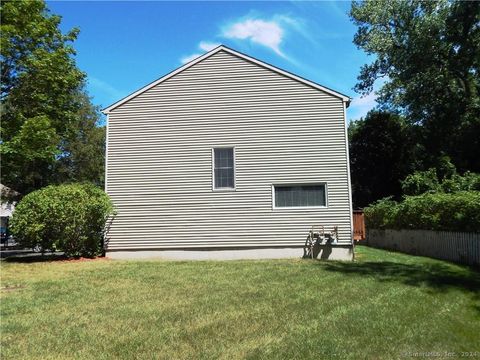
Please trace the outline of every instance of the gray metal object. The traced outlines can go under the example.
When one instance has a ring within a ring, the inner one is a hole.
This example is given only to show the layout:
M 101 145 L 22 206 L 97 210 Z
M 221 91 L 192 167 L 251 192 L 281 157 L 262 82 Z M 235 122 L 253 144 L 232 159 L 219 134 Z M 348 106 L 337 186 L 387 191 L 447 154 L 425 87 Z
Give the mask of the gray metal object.
M 326 231 L 325 226 L 321 225 L 313 225 L 310 230 L 305 244 L 304 253 L 305 253 L 304 257 L 308 257 L 315 258 L 316 248 L 323 245 L 334 245 L 338 244 L 338 226 L 333 226 L 332 231 Z

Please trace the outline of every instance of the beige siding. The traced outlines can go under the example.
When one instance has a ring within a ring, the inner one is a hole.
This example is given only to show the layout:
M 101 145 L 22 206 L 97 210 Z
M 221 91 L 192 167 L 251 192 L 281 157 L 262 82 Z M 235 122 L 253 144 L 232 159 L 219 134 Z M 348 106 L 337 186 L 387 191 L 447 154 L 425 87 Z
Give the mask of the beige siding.
M 108 130 L 107 190 L 119 210 L 109 232 L 108 250 L 213 247 L 302 246 L 311 224 L 339 225 L 341 243 L 350 243 L 351 235 L 344 111 L 342 100 L 228 53 L 221 51 L 148 90 L 110 112 Z M 284 184 L 327 183 L 328 207 L 319 209 L 272 209 L 272 184 Z M 235 146 L 236 191 L 212 191 L 212 147 Z

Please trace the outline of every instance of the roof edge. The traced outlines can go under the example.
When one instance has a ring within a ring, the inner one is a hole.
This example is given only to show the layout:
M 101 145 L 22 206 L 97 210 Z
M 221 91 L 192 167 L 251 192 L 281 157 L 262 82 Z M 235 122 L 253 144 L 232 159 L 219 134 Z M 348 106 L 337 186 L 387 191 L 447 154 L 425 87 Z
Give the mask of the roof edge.
M 133 98 L 162 82 L 186 69 L 218 52 L 222 49 L 222 45 L 220 45 L 215 48 L 204 54 L 186 63 L 180 67 L 174 70 L 146 85 L 112 104 L 105 108 L 101 110 L 102 113 L 107 114 L 114 109 Z
M 347 108 L 350 105 L 351 98 L 343 94 L 304 78 L 270 64 L 247 55 L 225 46 L 226 45 L 220 45 L 204 54 L 196 58 L 176 69 L 170 72 L 156 80 L 139 89 L 101 110 L 102 114 L 108 114 L 113 110 L 123 104 L 135 97 L 155 86 L 185 70 L 220 51 L 224 51 L 260 66 L 268 69 L 307 85 L 322 91 L 339 98 L 346 103 Z

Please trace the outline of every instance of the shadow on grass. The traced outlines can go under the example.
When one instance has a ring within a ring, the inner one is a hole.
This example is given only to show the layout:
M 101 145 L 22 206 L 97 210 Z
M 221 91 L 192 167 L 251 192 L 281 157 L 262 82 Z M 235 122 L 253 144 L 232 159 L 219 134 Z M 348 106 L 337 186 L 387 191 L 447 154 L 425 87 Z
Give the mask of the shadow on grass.
M 356 263 L 336 262 L 318 263 L 324 270 L 332 272 L 342 273 L 347 275 L 361 278 L 372 277 L 376 280 L 382 282 L 402 283 L 411 286 L 424 287 L 431 291 L 440 293 L 453 289 L 457 289 L 464 292 L 472 294 L 476 300 L 480 300 L 480 273 L 468 268 L 460 268 L 456 269 L 450 265 L 438 263 L 402 263 L 386 261 L 381 261 L 377 262 L 360 262 Z M 476 306 L 477 310 L 480 311 L 480 306 Z
M 62 253 L 46 253 L 44 254 L 21 250 L 17 251 L 2 251 L 0 255 L 3 262 L 14 263 L 29 263 L 44 262 L 59 261 L 63 261 L 69 259 Z

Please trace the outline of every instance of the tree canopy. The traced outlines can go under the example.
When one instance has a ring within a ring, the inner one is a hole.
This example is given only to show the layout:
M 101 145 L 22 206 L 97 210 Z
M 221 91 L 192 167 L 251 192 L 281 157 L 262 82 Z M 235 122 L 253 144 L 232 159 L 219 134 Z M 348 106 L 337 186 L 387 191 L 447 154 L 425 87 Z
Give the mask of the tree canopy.
M 418 125 L 419 141 L 424 148 L 424 168 L 435 166 L 438 159 L 448 155 L 459 171 L 480 171 L 480 74 L 480 2 L 456 1 L 381 0 L 373 1 L 353 2 L 350 14 L 358 29 L 353 42 L 361 49 L 373 56 L 374 61 L 362 67 L 355 90 L 363 94 L 371 93 L 375 82 L 380 79 L 384 82 L 378 92 L 381 108 L 398 112 L 404 115 L 410 124 Z
M 350 123 L 349 128 L 351 176 L 352 182 L 354 207 L 363 207 L 378 199 L 392 195 L 398 198 L 402 195 L 401 181 L 416 168 L 415 140 L 412 131 L 401 116 L 382 111 L 370 111 L 365 118 Z
M 75 51 L 72 44 L 76 40 L 79 30 L 75 28 L 64 34 L 59 28 L 61 17 L 49 13 L 44 1 L 2 1 L 1 6 L 1 46 L 0 50 L 1 72 L 1 109 L 2 113 L 1 136 L 1 183 L 24 194 L 52 183 L 75 180 L 87 180 L 100 184 L 103 180 L 103 167 L 104 129 L 98 126 L 101 118 L 98 109 L 92 105 L 85 90 L 86 75 L 77 67 L 75 60 Z

